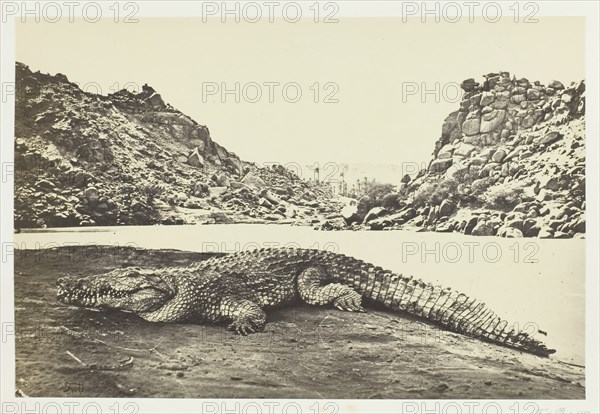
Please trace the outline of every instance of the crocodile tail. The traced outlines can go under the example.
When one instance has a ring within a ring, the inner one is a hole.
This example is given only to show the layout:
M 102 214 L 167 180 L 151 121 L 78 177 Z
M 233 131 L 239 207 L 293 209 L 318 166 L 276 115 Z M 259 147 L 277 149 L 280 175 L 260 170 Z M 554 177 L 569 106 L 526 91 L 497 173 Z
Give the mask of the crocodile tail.
M 450 289 L 424 282 L 411 276 L 405 276 L 388 271 L 365 262 L 345 256 L 338 260 L 331 260 L 337 280 L 354 288 L 365 297 L 397 312 L 405 312 L 433 323 L 445 329 L 497 344 L 513 348 L 541 356 L 548 356 L 556 352 L 518 328 L 499 317 L 483 303 L 464 294 Z
M 516 349 L 542 356 L 547 356 L 557 351 L 548 348 L 542 342 L 533 338 L 527 333 L 512 326 L 506 321 L 499 317 L 483 303 L 464 294 L 451 289 L 424 282 L 420 279 L 384 272 L 381 279 L 380 287 L 386 288 L 371 291 L 370 298 L 396 311 L 403 311 L 431 322 L 448 330 Z

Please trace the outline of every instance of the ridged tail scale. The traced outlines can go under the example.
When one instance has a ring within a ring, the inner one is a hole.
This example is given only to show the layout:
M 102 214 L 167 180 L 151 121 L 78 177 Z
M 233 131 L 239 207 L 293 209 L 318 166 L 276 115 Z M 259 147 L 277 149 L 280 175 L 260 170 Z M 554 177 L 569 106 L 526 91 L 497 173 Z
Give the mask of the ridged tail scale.
M 549 349 L 541 342 L 531 337 L 526 332 L 518 331 L 511 327 L 507 321 L 500 318 L 482 302 L 454 290 L 431 284 L 412 277 L 394 273 L 354 258 L 333 253 L 323 252 L 319 261 L 324 265 L 332 279 L 352 287 L 365 297 L 381 304 L 395 311 L 403 311 L 436 324 L 448 330 L 542 356 L 548 356 L 556 351 Z

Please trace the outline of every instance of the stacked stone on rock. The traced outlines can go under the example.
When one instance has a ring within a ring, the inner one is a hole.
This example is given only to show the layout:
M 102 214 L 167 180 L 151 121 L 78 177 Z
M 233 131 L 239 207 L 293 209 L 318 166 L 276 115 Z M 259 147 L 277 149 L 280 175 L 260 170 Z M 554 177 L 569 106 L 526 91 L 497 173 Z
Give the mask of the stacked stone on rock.
M 401 194 L 406 204 L 417 211 L 417 216 L 401 223 L 394 219 L 399 213 L 392 211 L 368 222 L 371 229 L 413 227 L 436 231 L 459 231 L 466 234 L 508 237 L 579 237 L 585 233 L 585 173 L 585 85 L 583 81 L 566 86 L 558 81 L 552 81 L 547 85 L 512 76 L 507 72 L 485 74 L 483 83 L 468 79 L 460 83 L 464 93 L 458 110 L 453 112 L 443 121 L 441 135 L 435 143 L 433 155 L 425 174 L 403 180 Z M 423 196 L 433 188 L 439 188 L 441 193 L 423 204 Z M 521 217 L 515 218 L 511 214 L 519 212 L 525 207 Z

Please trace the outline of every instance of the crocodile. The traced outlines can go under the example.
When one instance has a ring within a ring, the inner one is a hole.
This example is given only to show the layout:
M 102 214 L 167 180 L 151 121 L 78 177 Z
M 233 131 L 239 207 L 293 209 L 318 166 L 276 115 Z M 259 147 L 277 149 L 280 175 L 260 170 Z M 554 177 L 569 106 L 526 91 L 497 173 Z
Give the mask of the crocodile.
M 188 266 L 151 269 L 132 267 L 116 269 L 104 274 L 82 277 L 64 276 L 57 281 L 57 299 L 66 304 L 103 310 L 118 310 L 133 313 L 148 321 L 159 322 L 219 323 L 242 335 L 263 331 L 267 320 L 266 311 L 301 301 L 312 305 L 329 305 L 344 311 L 364 312 L 363 303 L 381 306 L 395 312 L 408 314 L 451 331 L 537 355 L 547 357 L 555 351 L 527 333 L 513 327 L 499 317 L 482 302 L 454 290 L 389 271 L 352 257 L 324 250 L 292 248 L 266 248 L 239 252 L 196 262 Z

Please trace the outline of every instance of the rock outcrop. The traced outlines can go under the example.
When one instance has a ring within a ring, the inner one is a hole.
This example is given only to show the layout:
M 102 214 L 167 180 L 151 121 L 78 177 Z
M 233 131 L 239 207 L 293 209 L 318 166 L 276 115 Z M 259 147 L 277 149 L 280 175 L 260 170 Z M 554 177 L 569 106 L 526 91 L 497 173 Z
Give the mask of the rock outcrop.
M 263 167 L 245 161 L 213 140 L 208 129 L 166 103 L 152 87 L 145 85 L 136 94 L 125 89 L 106 96 L 84 92 L 60 73 L 54 76 L 31 71 L 26 65 L 16 63 L 15 186 L 15 227 L 54 227 L 88 225 L 213 223 L 218 222 L 295 222 L 301 224 L 313 224 L 316 218 L 340 210 L 326 188 L 303 180 L 281 166 Z
M 461 83 L 465 92 L 458 110 L 450 114 L 443 122 L 441 137 L 437 140 L 429 167 L 407 181 L 404 176 L 397 196 L 403 201 L 402 208 L 367 223 L 360 228 L 376 229 L 412 228 L 443 232 L 459 232 L 467 234 L 488 236 L 561 238 L 582 237 L 585 230 L 585 85 L 583 81 L 566 86 L 555 80 L 546 85 L 515 77 L 506 72 L 486 74 L 481 85 L 471 78 Z

